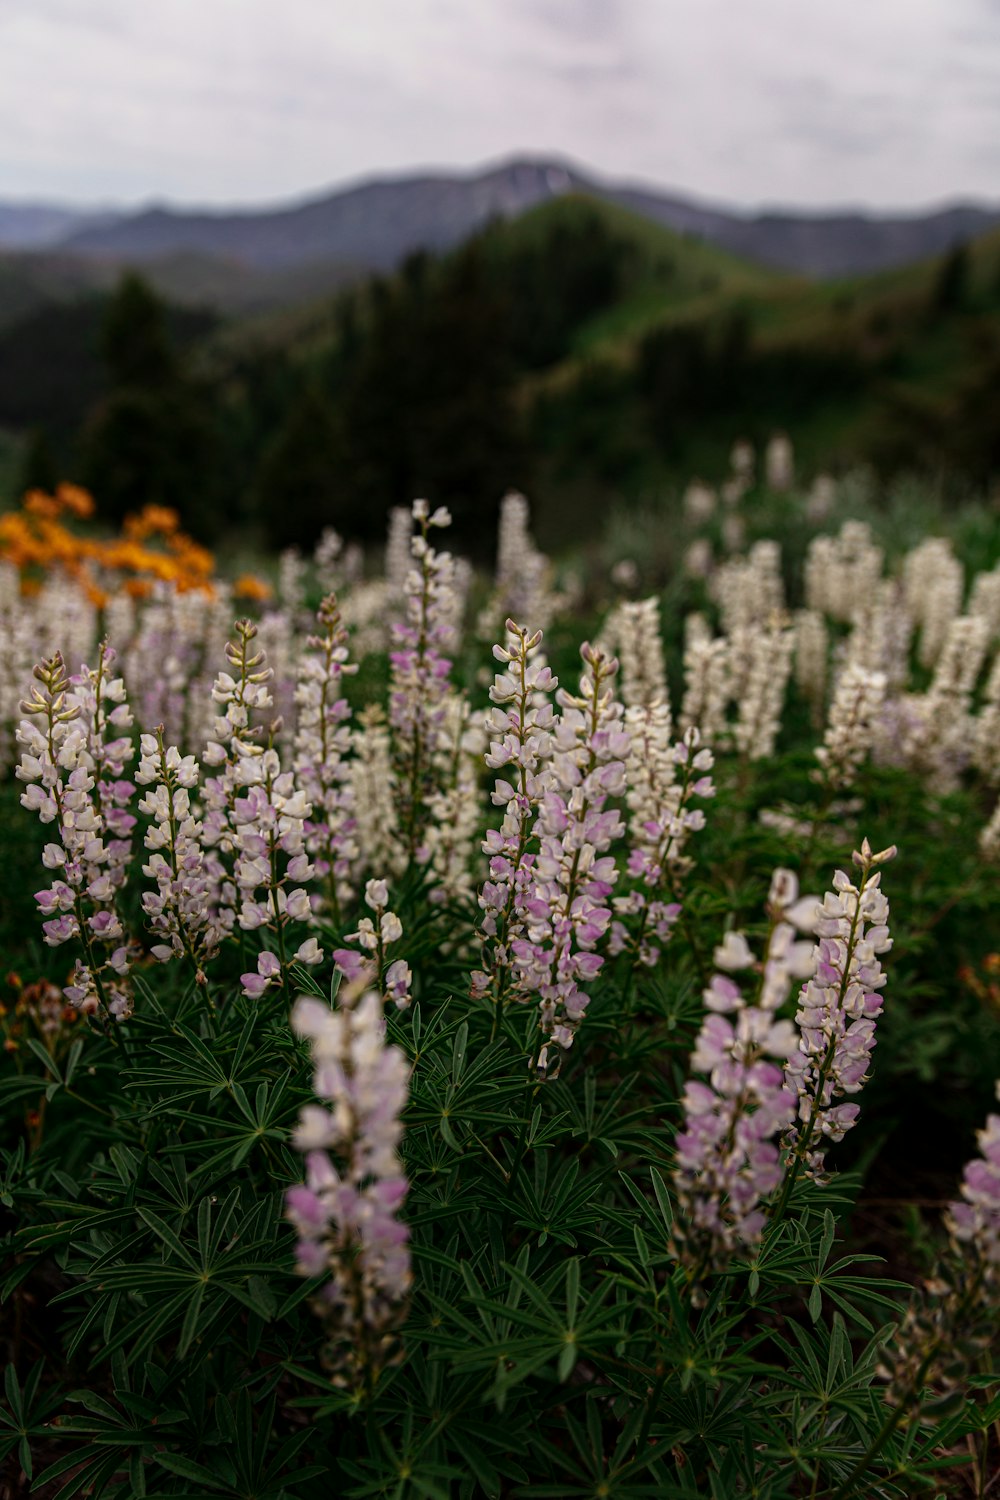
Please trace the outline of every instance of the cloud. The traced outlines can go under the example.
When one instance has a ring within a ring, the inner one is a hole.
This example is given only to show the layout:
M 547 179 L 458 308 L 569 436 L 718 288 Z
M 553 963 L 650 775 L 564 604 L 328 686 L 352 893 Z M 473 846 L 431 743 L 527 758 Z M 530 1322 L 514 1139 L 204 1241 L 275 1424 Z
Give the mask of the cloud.
M 862 7 L 822 0 L 478 0 L 376 0 L 350 7 L 321 0 L 2 0 L 0 30 L 5 79 L 0 99 L 0 196 L 53 196 L 81 201 L 159 198 L 224 203 L 286 199 L 364 175 L 435 165 L 469 166 L 524 150 L 573 158 L 605 175 L 647 180 L 735 203 L 910 205 L 960 195 L 996 196 L 1000 3 L 996 0 L 884 0 Z

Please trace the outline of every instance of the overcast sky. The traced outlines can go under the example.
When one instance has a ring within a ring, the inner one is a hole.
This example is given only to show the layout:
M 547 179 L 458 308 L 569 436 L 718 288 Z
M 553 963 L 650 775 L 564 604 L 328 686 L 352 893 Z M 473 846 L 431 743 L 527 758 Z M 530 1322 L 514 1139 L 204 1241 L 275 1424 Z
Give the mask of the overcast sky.
M 960 196 L 1000 200 L 1000 0 L 0 0 L 0 197 L 132 203 L 160 197 L 183 203 L 263 203 L 299 197 L 372 174 L 429 167 L 468 167 L 516 153 L 559 154 L 607 176 L 636 179 L 735 204 L 916 206 Z

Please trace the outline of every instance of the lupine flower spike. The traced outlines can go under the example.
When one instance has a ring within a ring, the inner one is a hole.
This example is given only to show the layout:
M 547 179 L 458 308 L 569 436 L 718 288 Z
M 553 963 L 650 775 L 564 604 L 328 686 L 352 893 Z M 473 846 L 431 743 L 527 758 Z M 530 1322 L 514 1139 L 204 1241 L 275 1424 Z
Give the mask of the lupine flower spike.
M 176 746 L 165 746 L 163 726 L 154 733 L 140 736 L 140 762 L 136 777 L 137 783 L 150 788 L 139 803 L 139 810 L 151 820 L 144 842 L 150 856 L 142 872 L 156 884 L 156 890 L 143 893 L 142 904 L 149 925 L 157 940 L 151 951 L 156 959 L 165 963 L 175 956 L 187 956 L 200 986 L 207 986 L 204 967 L 216 954 L 225 932 L 212 909 L 201 841 L 202 823 L 192 809 L 192 795 L 200 786 L 200 771 L 194 755 L 182 756 Z
M 676 1142 L 678 1207 L 672 1247 L 689 1276 L 694 1302 L 703 1300 L 700 1285 L 706 1273 L 723 1269 L 735 1254 L 756 1247 L 765 1222 L 764 1201 L 781 1183 L 780 1137 L 795 1119 L 796 1095 L 783 1076 L 782 1063 L 794 1053 L 799 1040 L 792 1022 L 776 1019 L 776 1012 L 787 996 L 792 979 L 812 970 L 811 944 L 796 940 L 796 928 L 810 927 L 819 901 L 800 897 L 793 872 L 779 869 L 774 873 L 768 904 L 770 930 L 763 962 L 756 961 L 744 934 L 730 931 L 714 953 L 716 971 L 703 997 L 708 1010 L 691 1059 L 692 1070 L 707 1076 L 707 1081 L 690 1079 L 684 1093 L 685 1120 Z M 756 994 L 749 1004 L 732 975 L 743 970 L 757 971 Z
M 483 968 L 472 972 L 471 992 L 474 998 L 490 997 L 498 1017 L 511 990 L 514 968 L 511 944 L 524 934 L 537 845 L 533 823 L 549 781 L 554 713 L 549 696 L 559 684 L 539 652 L 543 636 L 507 619 L 505 645 L 494 645 L 493 655 L 502 666 L 489 692 L 493 706 L 486 718 L 487 733 L 491 736 L 485 760 L 491 770 L 509 773 L 496 779 L 491 802 L 504 810 L 500 829 L 490 829 L 482 848 L 489 858 L 489 876 L 480 893 L 479 904 L 482 910 Z
M 306 828 L 306 845 L 318 876 L 325 882 L 328 906 L 334 923 L 340 920 L 341 905 L 353 896 L 350 872 L 358 852 L 354 836 L 353 798 L 346 761 L 350 743 L 349 706 L 341 691 L 342 679 L 357 672 L 357 664 L 347 662 L 348 635 L 334 594 L 323 599 L 317 616 L 322 632 L 307 636 L 308 654 L 303 656 L 295 697 L 298 715 L 294 747 L 294 769 L 298 785 L 312 805 L 312 814 Z
M 858 1119 L 859 1105 L 851 1101 L 867 1079 L 886 977 L 878 959 L 893 946 L 888 927 L 889 905 L 881 889 L 881 866 L 896 855 L 895 845 L 875 854 L 866 839 L 853 857 L 861 878 L 857 887 L 842 870 L 834 874 L 834 890 L 826 893 L 817 915 L 816 930 L 818 938 L 815 973 L 801 991 L 796 1019 L 801 1034 L 798 1048 L 785 1067 L 786 1084 L 798 1095 L 797 1122 L 789 1135 L 789 1165 L 782 1202 L 801 1169 L 809 1177 L 822 1180 L 827 1142 L 840 1140 Z
M 382 999 L 376 993 L 347 985 L 340 993 L 336 1010 L 311 997 L 299 997 L 292 1012 L 293 1030 L 310 1041 L 315 1065 L 314 1092 L 322 1104 L 305 1105 L 293 1140 L 306 1155 L 306 1182 L 286 1193 L 286 1213 L 298 1232 L 297 1268 L 302 1276 L 327 1277 L 312 1304 L 327 1329 L 325 1358 L 337 1384 L 372 1390 L 381 1370 L 394 1356 L 411 1281 L 408 1229 L 396 1216 L 409 1188 L 397 1153 L 403 1131 L 400 1117 L 407 1098 L 408 1065 L 400 1048 L 385 1045 Z
M 526 933 L 510 941 L 519 989 L 539 998 L 539 1029 L 543 1040 L 533 1064 L 543 1076 L 552 1077 L 558 1072 L 561 1051 L 570 1046 L 590 1000 L 582 985 L 597 977 L 604 960 L 595 950 L 607 931 L 612 916 L 608 901 L 618 874 L 614 859 L 607 851 L 624 830 L 619 811 L 604 807 L 609 797 L 621 796 L 625 788 L 624 763 L 630 740 L 621 725 L 622 705 L 614 698 L 613 685 L 619 663 L 586 642 L 580 649 L 584 667 L 578 695 L 561 688 L 556 697 L 563 712 L 555 730 L 550 782 L 543 795 L 538 820 L 540 846 L 525 907 Z
M 102 645 L 98 667 L 67 679 L 62 657 L 57 653 L 34 668 L 35 685 L 21 707 L 25 715 L 16 734 L 23 751 L 16 777 L 28 784 L 20 802 L 45 824 L 54 824 L 59 839 L 44 846 L 43 865 L 56 876 L 51 886 L 37 893 L 46 944 L 54 947 L 77 937 L 84 952 L 64 993 L 69 1001 L 87 1014 L 120 1020 L 131 1014 L 132 999 L 127 980 L 130 965 L 129 942 L 116 902 L 126 876 L 134 816 L 127 810 L 135 785 L 123 779 L 124 766 L 134 751 L 128 738 L 105 739 L 106 728 L 124 728 L 132 724 L 122 680 L 109 676 L 115 653 Z
M 432 762 L 437 751 L 447 747 L 446 705 L 451 661 L 441 653 L 452 634 L 454 563 L 450 553 L 435 551 L 428 539 L 431 529 L 449 526 L 451 518 L 446 508 L 440 506 L 431 514 L 426 501 L 416 500 L 411 512 L 420 529 L 411 544 L 413 565 L 406 578 L 406 621 L 393 626 L 394 649 L 390 652 L 391 673 L 389 718 L 393 733 L 397 785 L 402 811 L 401 822 L 409 860 L 421 862 L 425 859 L 424 837 L 433 790 Z
M 945 1220 L 951 1242 L 950 1252 L 913 1302 L 883 1353 L 880 1370 L 888 1382 L 888 1400 L 901 1409 L 918 1406 L 926 1417 L 941 1415 L 964 1399 L 964 1383 L 970 1371 L 995 1343 L 1000 1301 L 1000 1114 L 990 1114 L 978 1137 L 980 1152 L 964 1169 L 960 1200 L 950 1203 Z M 934 1393 L 927 1399 L 925 1389 L 930 1387 Z M 995 1091 L 1000 1100 L 1000 1081 Z
M 348 939 L 357 943 L 361 951 L 337 948 L 333 955 L 337 968 L 350 983 L 376 979 L 385 999 L 390 1000 L 401 1010 L 409 1007 L 412 998 L 409 992 L 412 974 L 408 964 L 401 958 L 389 961 L 387 949 L 402 939 L 403 927 L 398 915 L 388 909 L 389 896 L 387 882 L 374 879 L 367 881 L 364 900 L 375 916 L 360 918 L 357 931 L 347 935 Z

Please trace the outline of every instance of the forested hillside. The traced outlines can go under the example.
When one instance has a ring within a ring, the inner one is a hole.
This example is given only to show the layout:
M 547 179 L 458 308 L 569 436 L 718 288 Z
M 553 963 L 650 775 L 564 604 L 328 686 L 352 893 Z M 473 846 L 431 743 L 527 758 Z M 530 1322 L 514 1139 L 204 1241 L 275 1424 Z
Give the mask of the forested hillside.
M 491 531 L 498 495 L 511 483 L 533 490 L 542 538 L 597 523 L 605 506 L 671 487 L 682 473 L 712 472 L 734 431 L 759 441 L 778 427 L 793 426 L 803 463 L 816 470 L 870 462 L 885 475 L 919 465 L 982 483 L 1000 466 L 1000 236 L 988 236 L 937 261 L 855 280 L 817 283 L 756 266 L 611 205 L 565 196 L 511 221 L 497 222 L 446 256 L 412 255 L 399 272 L 268 316 L 223 320 L 216 311 L 174 308 L 131 275 L 114 290 L 43 301 L 0 331 L 0 423 L 18 446 L 13 490 L 68 477 L 92 485 L 112 518 L 151 500 L 174 505 L 194 533 L 210 540 L 226 527 L 251 525 L 268 543 L 310 542 L 327 521 L 361 535 L 381 535 L 388 508 L 418 493 L 452 508 L 459 540 L 473 551 Z

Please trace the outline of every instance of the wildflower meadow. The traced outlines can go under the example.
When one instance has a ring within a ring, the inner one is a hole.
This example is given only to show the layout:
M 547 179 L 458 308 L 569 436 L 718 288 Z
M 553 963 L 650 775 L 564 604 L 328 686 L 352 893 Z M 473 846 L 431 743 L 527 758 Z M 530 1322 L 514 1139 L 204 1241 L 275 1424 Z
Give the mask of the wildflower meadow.
M 165 507 L 149 507 L 110 535 L 87 493 L 66 485 L 0 517 L 0 975 L 4 1388 L 0 1435 L 8 1496 L 470 1499 L 480 1497 L 844 1500 L 995 1495 L 1000 1468 L 1000 932 L 1000 519 L 986 500 L 943 507 L 927 487 L 885 495 L 864 472 L 798 485 L 787 439 L 759 454 L 738 443 L 722 487 L 693 483 L 674 507 L 610 519 L 602 544 L 543 556 L 522 495 L 504 498 L 491 574 L 449 550 L 449 510 L 420 500 L 392 512 L 384 549 L 325 530 L 314 554 L 291 550 L 228 582 Z

